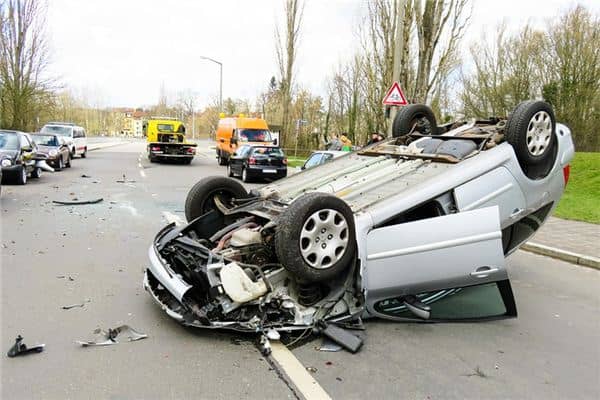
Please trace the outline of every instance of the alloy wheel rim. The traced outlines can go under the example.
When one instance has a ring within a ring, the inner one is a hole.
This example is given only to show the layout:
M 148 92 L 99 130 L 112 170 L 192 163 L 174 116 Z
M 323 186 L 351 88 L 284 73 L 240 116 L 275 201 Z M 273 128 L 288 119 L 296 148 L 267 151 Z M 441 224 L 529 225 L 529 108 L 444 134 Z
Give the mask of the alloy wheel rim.
M 25 182 L 26 182 L 27 178 L 27 174 L 26 169 L 24 166 L 22 169 L 22 181 Z
M 300 238 L 300 249 L 302 257 L 307 264 L 316 269 L 327 269 L 331 267 L 344 256 L 347 248 L 349 236 L 349 229 L 347 220 L 340 212 L 332 209 L 323 209 L 314 213 L 307 218 L 302 228 Z
M 545 111 L 538 111 L 530 120 L 527 128 L 526 139 L 527 149 L 532 156 L 539 156 L 545 153 L 545 152 L 549 146 L 552 132 L 552 123 L 550 115 Z

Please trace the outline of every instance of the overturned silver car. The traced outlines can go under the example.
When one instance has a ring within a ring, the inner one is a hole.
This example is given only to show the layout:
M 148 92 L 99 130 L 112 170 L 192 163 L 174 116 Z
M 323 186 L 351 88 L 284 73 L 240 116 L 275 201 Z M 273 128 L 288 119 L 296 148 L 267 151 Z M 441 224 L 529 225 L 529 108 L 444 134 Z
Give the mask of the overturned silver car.
M 252 332 L 317 332 L 331 326 L 354 327 L 365 318 L 376 317 L 401 321 L 482 320 L 517 316 L 516 307 L 503 259 L 533 235 L 551 213 L 564 191 L 574 150 L 569 128 L 556 122 L 551 106 L 539 100 L 521 103 L 507 119 L 469 120 L 438 126 L 429 107 L 414 104 L 401 109 L 394 121 L 392 138 L 247 193 L 239 182 L 225 177 L 209 177 L 198 182 L 189 192 L 186 202 L 187 226 L 168 225 L 159 232 L 149 250 L 150 263 L 144 278 L 144 287 L 169 315 L 184 325 Z

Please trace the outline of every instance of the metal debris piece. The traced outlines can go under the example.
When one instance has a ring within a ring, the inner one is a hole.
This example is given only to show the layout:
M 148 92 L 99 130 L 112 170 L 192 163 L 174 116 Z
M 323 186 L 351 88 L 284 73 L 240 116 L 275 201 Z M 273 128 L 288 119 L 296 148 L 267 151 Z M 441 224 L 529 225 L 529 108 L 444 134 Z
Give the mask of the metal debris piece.
M 270 342 L 266 335 L 261 335 L 260 340 L 258 344 L 258 346 L 263 356 L 267 356 L 271 354 L 272 349 L 271 348 Z
M 309 366 L 307 367 L 306 368 L 306 369 L 308 372 L 315 373 L 319 370 L 318 369 L 314 367 L 310 366 Z
M 78 201 L 80 200 L 68 201 L 59 201 L 53 200 L 54 205 L 55 204 L 64 205 L 80 205 L 91 204 L 95 204 L 99 203 L 103 201 L 103 198 L 100 198 L 91 200 L 86 200 Z
M 269 329 L 266 331 L 266 335 L 269 340 L 273 340 L 277 341 L 281 339 L 280 333 L 274 329 Z
M 95 329 L 93 332 L 96 336 L 96 340 L 84 341 L 75 341 L 83 347 L 94 346 L 105 346 L 119 343 L 117 336 L 126 337 L 128 341 L 135 341 L 147 338 L 148 335 L 138 331 L 128 325 L 123 325 L 112 329 L 109 328 L 106 332 L 100 328 Z
M 27 346 L 23 341 L 23 337 L 19 334 L 15 340 L 15 344 L 11 347 L 7 353 L 8 357 L 14 357 L 34 353 L 39 353 L 44 350 L 45 344 L 39 344 L 31 347 L 27 347 Z
M 84 178 L 91 178 L 91 176 L 84 174 L 82 174 L 81 177 Z
M 316 350 L 326 352 L 337 352 L 342 350 L 342 346 L 326 338 L 323 338 L 323 340 L 320 346 L 316 347 Z
M 60 307 L 63 308 L 61 309 L 67 310 L 78 307 L 83 308 L 85 305 L 85 303 L 88 303 L 92 301 L 90 299 L 86 299 L 84 302 L 80 303 L 73 304 Z

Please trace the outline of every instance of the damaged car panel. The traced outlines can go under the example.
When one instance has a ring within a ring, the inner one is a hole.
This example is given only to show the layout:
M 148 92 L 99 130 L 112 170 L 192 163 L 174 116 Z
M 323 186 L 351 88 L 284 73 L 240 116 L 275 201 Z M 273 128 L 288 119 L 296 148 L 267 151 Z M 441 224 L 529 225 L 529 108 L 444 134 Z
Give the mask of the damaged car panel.
M 248 332 L 326 330 L 328 325 L 359 325 L 362 318 L 377 317 L 395 320 L 481 320 L 516 316 L 516 307 L 503 259 L 536 232 L 556 205 L 565 187 L 563 172 L 574 153 L 569 128 L 554 122 L 552 110 L 543 102 L 523 102 L 509 119 L 459 122 L 440 127 L 421 113 L 424 108 L 408 106 L 398 114 L 393 138 L 247 193 L 237 181 L 220 177 L 204 178 L 191 189 L 186 202 L 187 226 L 168 225 L 158 233 L 149 251 L 150 263 L 144 278 L 144 286 L 170 316 L 185 325 L 207 328 L 221 328 Z

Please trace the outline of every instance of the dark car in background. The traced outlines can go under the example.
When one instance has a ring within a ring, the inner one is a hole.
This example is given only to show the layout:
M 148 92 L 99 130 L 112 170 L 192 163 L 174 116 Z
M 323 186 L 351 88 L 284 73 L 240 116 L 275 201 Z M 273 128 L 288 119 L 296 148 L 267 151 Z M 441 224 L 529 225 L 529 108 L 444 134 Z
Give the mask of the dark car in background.
M 5 182 L 11 180 L 16 183 L 22 185 L 26 183 L 28 176 L 35 178 L 40 178 L 43 169 L 38 165 L 39 156 L 37 153 L 37 147 L 28 134 L 19 131 L 5 130 L 0 130 L 0 165 L 2 169 L 2 177 Z
M 69 148 L 69 144 L 65 138 L 59 135 L 51 134 L 34 134 L 31 136 L 37 147 L 39 153 L 48 155 L 47 156 L 46 162 L 56 170 L 60 171 L 65 167 L 71 167 L 71 153 Z
M 276 180 L 287 176 L 287 159 L 282 149 L 276 146 L 259 146 L 243 145 L 237 149 L 235 153 L 230 158 L 228 166 L 228 175 L 231 177 L 236 176 L 240 176 L 245 183 L 253 179 L 263 179 Z

